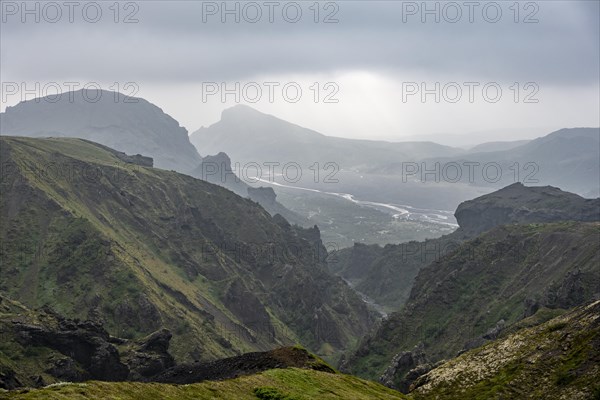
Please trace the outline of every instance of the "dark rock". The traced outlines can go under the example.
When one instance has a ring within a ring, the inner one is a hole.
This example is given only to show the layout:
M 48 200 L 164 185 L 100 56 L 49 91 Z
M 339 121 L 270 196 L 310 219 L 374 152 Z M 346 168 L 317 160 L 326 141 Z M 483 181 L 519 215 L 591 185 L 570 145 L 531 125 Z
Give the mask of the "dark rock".
M 318 370 L 323 372 L 336 373 L 333 369 L 303 349 L 294 347 L 285 347 L 266 352 L 254 352 L 206 363 L 183 364 L 172 368 L 149 380 L 155 382 L 181 384 L 189 384 L 209 380 L 222 380 L 256 373 L 270 369 L 292 367 Z
M 53 329 L 43 326 L 23 324 L 16 322 L 14 327 L 17 332 L 17 339 L 23 346 L 42 346 L 55 350 L 76 361 L 89 375 L 91 379 L 111 381 L 117 381 L 125 379 L 129 373 L 128 367 L 121 363 L 117 349 L 108 342 L 109 335 L 100 325 L 90 322 L 79 322 L 75 320 L 60 319 L 58 329 Z
M 138 381 L 146 379 L 158 374 L 175 365 L 175 361 L 168 351 L 169 345 L 172 335 L 170 331 L 162 329 L 137 342 L 136 346 L 132 352 L 124 357 L 124 361 L 128 366 L 130 371 L 129 380 Z
M 432 366 L 427 363 L 427 359 L 424 351 L 424 347 L 423 343 L 419 343 L 412 351 L 407 351 L 401 352 L 394 356 L 390 364 L 384 373 L 379 379 L 380 383 L 391 388 L 396 389 L 403 393 L 408 393 L 410 386 L 415 379 L 431 370 Z
M 129 163 L 145 167 L 153 167 L 153 158 L 151 157 L 144 156 L 139 154 L 133 155 L 128 155 L 124 153 L 119 153 L 117 156 L 119 159 L 127 163 Z
M 11 369 L 7 367 L 0 365 L 0 388 L 7 390 L 12 390 L 21 387 L 22 385 L 18 378 L 16 376 L 16 372 Z
M 510 224 L 545 223 L 569 220 L 573 221 L 592 222 L 600 220 L 600 199 L 587 199 L 551 186 L 537 187 L 527 187 L 520 183 L 515 183 L 497 191 L 460 204 L 455 212 L 455 216 L 460 227 L 459 231 L 468 237 L 473 237 L 500 225 Z
M 74 359 L 67 357 L 63 358 L 55 359 L 50 361 L 50 366 L 45 372 L 62 381 L 77 382 L 84 381 L 90 379 L 90 374 L 81 368 Z

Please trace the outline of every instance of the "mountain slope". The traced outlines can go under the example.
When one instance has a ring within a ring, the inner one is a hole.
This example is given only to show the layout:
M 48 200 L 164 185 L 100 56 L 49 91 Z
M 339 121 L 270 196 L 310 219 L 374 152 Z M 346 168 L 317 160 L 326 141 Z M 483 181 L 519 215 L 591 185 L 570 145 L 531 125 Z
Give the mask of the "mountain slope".
M 500 141 L 496 142 L 488 142 L 482 143 L 471 148 L 469 150 L 470 153 L 487 152 L 508 150 L 525 144 L 531 141 L 529 140 L 519 140 L 517 141 L 508 141 L 504 142 Z
M 346 348 L 367 330 L 372 318 L 365 305 L 343 281 L 328 274 L 324 262 L 326 256 L 317 227 L 305 231 L 273 218 L 252 200 L 240 198 L 226 189 L 185 175 L 124 162 L 103 147 L 78 139 L 41 139 L 2 137 L 0 153 L 3 169 L 0 202 L 3 223 L 0 230 L 1 252 L 0 291 L 30 307 L 49 305 L 67 317 L 102 321 L 111 335 L 140 337 L 164 326 L 173 332 L 172 352 L 178 360 L 193 359 L 210 360 L 247 351 L 268 349 L 287 343 L 300 342 L 323 355 L 332 355 Z
M 600 223 L 563 222 L 548 224 L 508 225 L 495 228 L 462 245 L 421 270 L 416 278 L 408 301 L 400 311 L 391 315 L 374 333 L 365 339 L 346 363 L 349 370 L 362 376 L 374 377 L 384 372 L 394 356 L 410 349 L 422 342 L 427 361 L 433 362 L 454 356 L 464 348 L 476 347 L 499 331 L 544 307 L 554 309 L 578 306 L 600 295 Z M 401 386 L 401 382 L 408 371 L 407 366 L 393 365 L 388 373 L 396 386 Z
M 5 112 L 0 114 L 0 134 L 4 135 L 38 137 L 76 137 L 90 140 L 130 154 L 142 154 L 153 158 L 156 167 L 187 173 L 197 166 L 201 160 L 200 156 L 189 140 L 186 129 L 180 126 L 179 123 L 156 106 L 144 99 L 129 97 L 117 92 L 91 90 L 63 93 L 57 102 L 52 96 L 21 102 L 13 107 L 7 107 Z
M 416 400 L 434 398 L 439 399 L 489 398 L 550 399 L 597 399 L 600 394 L 600 385 L 597 379 L 600 374 L 600 302 L 596 301 L 535 327 L 525 328 L 484 346 L 468 352 L 439 366 L 417 380 L 410 396 Z
M 600 128 L 574 128 L 560 130 L 507 150 L 484 152 L 470 152 L 457 156 L 428 158 L 423 161 L 429 170 L 438 163 L 441 169 L 453 163 L 463 166 L 465 162 L 476 163 L 474 173 L 470 173 L 467 167 L 462 168 L 461 182 L 497 188 L 519 181 L 529 184 L 550 185 L 591 198 L 598 197 L 600 193 Z M 397 162 L 376 170 L 381 173 L 401 175 L 403 164 Z M 457 175 L 448 172 L 450 181 Z M 409 161 L 414 161 L 415 157 Z
M 458 154 L 461 150 L 428 142 L 412 142 L 398 143 L 378 141 L 347 139 L 325 136 L 315 131 L 298 126 L 270 115 L 264 114 L 247 106 L 239 105 L 223 111 L 220 121 L 208 127 L 203 127 L 193 133 L 190 137 L 191 142 L 204 154 L 225 151 L 235 160 L 242 162 L 279 162 L 283 164 L 290 162 L 297 162 L 305 169 L 316 163 L 335 162 L 343 169 L 371 167 L 388 163 L 411 156 L 430 157 Z

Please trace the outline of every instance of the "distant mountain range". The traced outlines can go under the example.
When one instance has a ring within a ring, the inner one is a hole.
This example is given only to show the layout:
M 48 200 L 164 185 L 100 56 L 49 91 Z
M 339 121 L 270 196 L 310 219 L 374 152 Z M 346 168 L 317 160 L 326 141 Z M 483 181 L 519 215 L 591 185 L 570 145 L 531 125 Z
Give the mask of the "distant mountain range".
M 455 185 L 459 183 L 497 189 L 515 182 L 556 186 L 587 197 L 597 197 L 600 192 L 600 128 L 585 128 L 563 129 L 534 140 L 484 143 L 467 150 L 445 146 L 430 142 L 393 142 L 347 139 L 327 136 L 255 110 L 247 106 L 239 105 L 223 111 L 220 121 L 208 127 L 200 128 L 190 136 L 191 142 L 198 148 L 209 152 L 224 151 L 237 161 L 262 163 L 267 162 L 296 162 L 307 168 L 315 163 L 335 162 L 341 171 L 353 171 L 362 175 L 402 177 L 403 173 L 412 180 L 436 182 L 435 174 L 421 175 L 421 172 L 438 170 L 438 180 Z M 442 172 L 447 163 L 478 163 L 473 177 L 469 176 L 468 167 L 461 167 L 461 175 L 457 180 L 453 169 L 446 178 Z M 338 190 L 357 195 L 371 190 L 358 186 L 354 192 L 342 182 Z M 406 174 L 416 166 L 419 171 L 415 174 Z M 346 181 L 355 181 L 352 177 L 346 177 Z M 407 185 L 405 179 L 397 184 Z M 496 178 L 498 167 L 501 175 Z
M 488 142 L 482 143 L 468 149 L 469 154 L 470 153 L 486 152 L 501 151 L 508 150 L 514 148 L 524 145 L 530 142 L 530 140 L 521 140 L 517 141 L 509 141 L 503 142 L 499 141 L 495 142 Z
M 460 154 L 463 150 L 428 142 L 391 142 L 349 139 L 326 136 L 317 132 L 288 122 L 271 115 L 265 114 L 245 105 L 238 105 L 223 111 L 220 121 L 208 127 L 199 129 L 191 134 L 190 140 L 197 148 L 209 153 L 225 151 L 235 160 L 241 162 L 278 162 L 283 163 L 296 162 L 307 168 L 315 163 L 336 162 L 343 168 L 352 169 L 365 169 L 380 165 L 385 165 L 399 160 L 430 157 L 450 156 Z
M 470 152 L 459 157 L 449 157 L 428 159 L 424 161 L 431 165 L 437 162 L 443 166 L 450 162 L 462 163 L 467 162 L 476 162 L 482 166 L 494 164 L 501 167 L 502 175 L 500 179 L 496 179 L 496 167 L 491 168 L 486 180 L 482 174 L 476 175 L 474 184 L 493 187 L 500 187 L 517 181 L 521 181 L 527 184 L 536 184 L 556 186 L 589 198 L 598 197 L 600 193 L 600 128 L 575 128 L 571 129 L 562 129 L 513 148 L 506 150 L 479 152 Z M 385 170 L 389 173 L 395 169 L 389 167 Z M 400 171 L 396 163 L 396 172 Z M 467 180 L 465 175 L 462 180 Z

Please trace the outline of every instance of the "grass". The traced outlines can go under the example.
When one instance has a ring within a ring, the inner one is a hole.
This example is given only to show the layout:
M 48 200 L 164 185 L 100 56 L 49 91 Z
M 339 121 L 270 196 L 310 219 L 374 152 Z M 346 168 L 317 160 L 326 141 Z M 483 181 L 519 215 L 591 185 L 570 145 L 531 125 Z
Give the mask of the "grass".
M 184 400 L 225 399 L 302 400 L 325 399 L 361 400 L 366 399 L 407 399 L 404 395 L 378 384 L 347 375 L 292 368 L 271 370 L 258 374 L 224 381 L 208 382 L 186 385 L 178 385 L 147 383 L 123 383 L 93 382 L 55 385 L 37 390 L 0 393 L 0 399 L 47 400 L 71 399 L 76 400 L 98 399 L 107 400 L 132 400 L 136 399 L 153 400 Z

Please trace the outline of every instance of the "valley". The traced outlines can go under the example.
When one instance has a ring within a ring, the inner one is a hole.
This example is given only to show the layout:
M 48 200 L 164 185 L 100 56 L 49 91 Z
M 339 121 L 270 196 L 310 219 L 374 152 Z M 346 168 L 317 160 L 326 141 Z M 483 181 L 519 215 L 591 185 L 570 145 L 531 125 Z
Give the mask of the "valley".
M 2 116 L 0 143 L 1 182 L 0 282 L 0 398 L 102 398 L 113 395 L 136 399 L 161 391 L 165 398 L 233 398 L 286 399 L 331 398 L 449 399 L 497 394 L 526 398 L 525 394 L 585 397 L 600 391 L 596 383 L 598 297 L 600 293 L 600 201 L 546 185 L 526 185 L 518 181 L 499 188 L 479 182 L 423 182 L 398 174 L 384 156 L 372 155 L 379 165 L 347 157 L 332 181 L 315 179 L 308 173 L 295 180 L 284 174 L 237 176 L 234 146 L 204 157 L 194 149 L 196 167 L 172 164 L 180 151 L 128 153 L 127 139 L 88 135 L 84 120 L 81 133 L 51 134 L 64 128 L 49 119 L 36 135 L 25 135 L 37 113 L 18 106 Z M 319 141 L 331 149 L 365 144 L 334 140 L 244 107 L 223 112 L 245 128 L 272 123 Z M 397 144 L 422 157 L 463 157 L 462 150 L 428 144 Z M 599 129 L 572 131 L 572 146 L 593 148 Z M 571 131 L 562 131 L 537 140 L 553 146 Z M 490 144 L 505 151 L 536 144 L 536 140 L 509 145 Z M 539 371 L 548 389 L 530 391 Z M 385 154 L 387 144 L 368 142 L 369 151 Z M 123 121 L 122 134 L 137 138 L 138 132 Z M 562 331 L 571 338 L 563 348 L 555 347 Z M 584 166 L 593 160 L 593 150 L 586 149 Z M 543 360 L 543 367 L 531 368 L 531 359 Z M 155 112 L 156 124 L 170 117 Z M 112 110 L 98 106 L 95 117 Z M 593 183 L 593 172 L 581 179 Z

